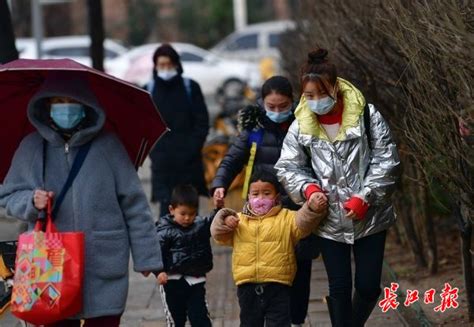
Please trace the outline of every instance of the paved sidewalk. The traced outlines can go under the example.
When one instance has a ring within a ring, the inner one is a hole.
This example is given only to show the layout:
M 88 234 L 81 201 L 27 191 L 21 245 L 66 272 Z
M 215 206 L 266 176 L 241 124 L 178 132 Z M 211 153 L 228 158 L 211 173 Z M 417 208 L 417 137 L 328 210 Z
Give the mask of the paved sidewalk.
M 214 269 L 208 274 L 207 289 L 207 299 L 214 327 L 230 327 L 239 325 L 239 308 L 237 300 L 236 291 L 231 275 L 231 254 L 230 249 L 219 247 L 214 247 Z M 163 309 L 158 289 L 152 277 L 146 278 L 134 273 L 131 277 L 130 291 L 128 305 L 122 321 L 124 327 L 157 327 L 166 326 Z M 322 259 L 313 260 L 311 291 L 308 316 L 304 326 L 331 326 L 326 304 L 323 299 L 327 294 L 327 278 Z M 366 326 L 373 326 L 396 327 L 404 325 L 395 312 L 382 313 L 377 306 Z

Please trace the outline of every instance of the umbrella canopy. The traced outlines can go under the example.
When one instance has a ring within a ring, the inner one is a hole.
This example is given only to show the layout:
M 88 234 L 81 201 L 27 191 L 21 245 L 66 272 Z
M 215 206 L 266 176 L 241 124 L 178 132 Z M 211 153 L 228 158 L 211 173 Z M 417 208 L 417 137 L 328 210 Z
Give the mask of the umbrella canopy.
M 117 134 L 127 151 L 136 168 L 142 164 L 151 149 L 161 136 L 166 132 L 167 128 L 148 92 L 129 83 L 89 67 L 84 66 L 70 59 L 48 60 L 34 60 L 20 59 L 0 66 L 0 115 L 2 123 L 0 130 L 0 182 L 2 182 L 10 166 L 14 154 L 23 138 L 34 130 L 27 116 L 27 108 L 30 100 L 42 86 L 47 79 L 60 77 L 65 84 L 72 80 L 80 79 L 86 82 L 106 116 L 105 128 Z

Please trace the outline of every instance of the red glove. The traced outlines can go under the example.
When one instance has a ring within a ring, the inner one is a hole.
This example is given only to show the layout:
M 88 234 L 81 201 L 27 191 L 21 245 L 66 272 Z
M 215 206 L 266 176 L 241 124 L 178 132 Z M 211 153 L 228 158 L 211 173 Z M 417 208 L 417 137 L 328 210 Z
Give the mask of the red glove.
M 318 185 L 314 184 L 310 184 L 306 189 L 304 193 L 306 200 L 309 200 L 310 196 L 314 193 L 319 192 L 323 192 L 321 188 Z
M 368 203 L 364 202 L 361 198 L 354 196 L 352 196 L 349 200 L 344 203 L 344 208 L 348 211 L 353 210 L 359 220 L 365 218 L 365 216 L 369 207 Z

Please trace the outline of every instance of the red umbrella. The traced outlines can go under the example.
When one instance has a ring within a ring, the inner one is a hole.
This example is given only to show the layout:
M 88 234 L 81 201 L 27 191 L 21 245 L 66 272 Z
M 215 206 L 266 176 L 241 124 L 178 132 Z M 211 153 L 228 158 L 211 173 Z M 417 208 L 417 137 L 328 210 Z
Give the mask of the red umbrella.
M 167 128 L 152 100 L 149 93 L 134 85 L 68 59 L 50 60 L 34 60 L 20 59 L 0 66 L 0 115 L 2 123 L 0 130 L 0 183 L 2 182 L 10 166 L 14 154 L 22 139 L 34 130 L 27 117 L 27 110 L 28 102 L 41 86 L 51 72 L 64 72 L 69 79 L 79 78 L 85 80 L 105 112 L 106 120 L 105 128 L 116 133 L 124 145 L 130 157 L 136 168 L 140 166 L 157 140 L 166 132 Z

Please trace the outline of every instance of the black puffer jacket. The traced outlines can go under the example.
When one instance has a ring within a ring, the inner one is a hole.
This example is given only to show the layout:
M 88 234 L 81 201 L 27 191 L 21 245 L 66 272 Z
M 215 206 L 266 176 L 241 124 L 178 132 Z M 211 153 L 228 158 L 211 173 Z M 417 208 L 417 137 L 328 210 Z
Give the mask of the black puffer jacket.
M 263 108 L 257 105 L 244 108 L 239 114 L 239 128 L 241 132 L 239 136 L 230 148 L 219 166 L 211 187 L 211 195 L 216 188 L 222 187 L 227 190 L 236 176 L 237 176 L 249 160 L 251 144 L 250 138 L 253 130 L 261 130 L 263 134 L 257 148 L 254 165 L 254 168 L 259 166 L 275 173 L 274 166 L 279 159 L 283 141 L 290 125 L 294 119 L 293 114 L 286 122 L 279 124 L 275 123 L 266 116 Z M 283 206 L 290 209 L 295 210 L 299 208 L 286 194 L 285 190 L 281 186 L 280 191 Z
M 152 150 L 150 156 L 152 163 L 152 201 L 168 201 L 173 189 L 177 184 L 191 184 L 198 190 L 199 194 L 207 196 L 208 192 L 205 183 L 201 151 L 208 132 L 209 126 L 208 111 L 200 87 L 195 81 L 191 80 L 190 87 L 190 92 L 187 92 L 182 76 L 178 75 L 167 82 L 155 75 L 154 80 L 154 87 L 151 93 L 154 101 L 170 131 L 163 136 Z
M 210 227 L 214 215 L 205 218 L 197 217 L 193 224 L 188 227 L 184 227 L 178 224 L 173 221 L 173 216 L 169 215 L 160 218 L 157 227 L 157 231 L 160 243 L 164 267 L 164 271 L 168 273 L 177 273 L 185 275 L 198 277 L 203 276 L 213 268 L 213 257 L 210 242 Z

